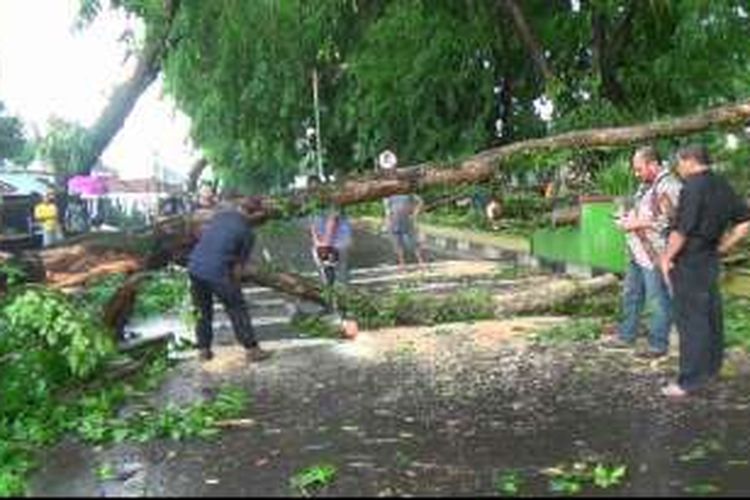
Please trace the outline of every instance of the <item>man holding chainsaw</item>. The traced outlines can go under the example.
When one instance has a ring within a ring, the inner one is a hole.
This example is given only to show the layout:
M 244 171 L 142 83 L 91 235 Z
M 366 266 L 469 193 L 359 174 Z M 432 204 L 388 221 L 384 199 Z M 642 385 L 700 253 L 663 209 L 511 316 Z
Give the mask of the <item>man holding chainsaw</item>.
M 637 354 L 641 357 L 655 359 L 666 356 L 669 346 L 669 333 L 673 322 L 670 292 L 659 267 L 660 257 L 666 246 L 670 227 L 677 209 L 681 187 L 680 181 L 661 165 L 659 154 L 655 148 L 649 146 L 636 149 L 632 159 L 633 172 L 641 183 L 632 200 L 629 210 L 621 214 L 616 223 L 626 234 L 629 262 L 624 284 L 622 301 L 623 319 L 618 328 L 617 337 L 610 342 L 610 347 L 628 348 L 635 345 L 640 316 L 647 302 L 651 305 L 651 315 L 648 333 L 649 349 Z

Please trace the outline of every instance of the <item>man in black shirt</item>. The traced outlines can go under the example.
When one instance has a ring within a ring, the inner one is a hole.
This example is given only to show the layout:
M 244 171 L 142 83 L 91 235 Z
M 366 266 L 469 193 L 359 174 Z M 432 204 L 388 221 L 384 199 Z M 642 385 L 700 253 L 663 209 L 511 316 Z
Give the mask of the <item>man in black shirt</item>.
M 191 285 L 191 292 L 194 305 L 199 315 L 196 332 L 200 360 L 209 360 L 214 356 L 211 347 L 213 339 L 212 321 L 213 317 L 213 296 L 216 295 L 223 304 L 230 319 L 236 338 L 245 347 L 248 361 L 260 361 L 270 357 L 270 353 L 261 349 L 255 337 L 247 305 L 243 297 L 240 281 L 242 268 L 249 257 L 254 243 L 254 235 L 249 217 L 261 207 L 258 201 L 252 198 L 246 198 L 237 209 L 230 209 L 218 212 L 207 224 L 189 257 L 188 269 Z
M 726 253 L 750 232 L 750 210 L 746 202 L 736 194 L 726 180 L 709 169 L 710 160 L 704 147 L 691 146 L 679 150 L 677 170 L 685 182 L 682 192 L 674 228 L 670 234 L 668 245 L 661 258 L 661 267 L 672 287 L 675 320 L 680 337 L 680 372 L 677 382 L 666 387 L 662 391 L 665 396 L 676 398 L 683 397 L 700 388 L 719 375 L 723 359 L 724 349 L 722 304 L 718 284 L 720 255 Z

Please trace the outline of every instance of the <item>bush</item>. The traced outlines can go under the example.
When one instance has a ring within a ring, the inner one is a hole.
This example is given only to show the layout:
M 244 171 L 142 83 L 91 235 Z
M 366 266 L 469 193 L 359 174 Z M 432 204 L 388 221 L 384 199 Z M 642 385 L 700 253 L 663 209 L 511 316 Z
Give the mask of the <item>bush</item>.
M 81 312 L 79 308 L 62 294 L 41 288 L 28 288 L 15 294 L 6 301 L 0 312 L 0 358 L 7 360 L 0 365 L 0 393 L 2 400 L 0 407 L 0 417 L 12 416 L 26 406 L 49 397 L 54 390 L 71 379 L 83 379 L 92 373 L 108 357 L 114 353 L 114 344 L 104 327 L 91 316 Z

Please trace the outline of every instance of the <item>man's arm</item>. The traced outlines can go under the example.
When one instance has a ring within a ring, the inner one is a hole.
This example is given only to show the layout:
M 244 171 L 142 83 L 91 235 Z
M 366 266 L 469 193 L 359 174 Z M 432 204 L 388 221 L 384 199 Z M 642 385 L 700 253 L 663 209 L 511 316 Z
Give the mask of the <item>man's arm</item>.
M 316 222 L 313 218 L 310 224 L 310 231 L 311 237 L 313 244 L 314 247 L 320 246 L 319 236 L 317 232 L 316 226 Z
M 325 234 L 323 240 L 323 244 L 330 247 L 336 230 L 337 221 L 337 217 L 334 213 L 329 213 L 326 220 L 326 225 Z
M 729 253 L 730 250 L 735 247 L 737 243 L 746 237 L 750 231 L 750 220 L 749 220 L 736 225 L 727 233 L 723 236 L 718 248 L 718 252 L 723 255 Z
M 666 284 L 670 291 L 672 288 L 669 274 L 673 266 L 674 260 L 683 248 L 687 240 L 687 237 L 678 231 L 672 231 L 669 236 L 667 247 L 661 256 L 659 264 Z
M 418 216 L 421 212 L 424 206 L 424 202 L 422 198 L 418 195 L 413 195 L 414 197 L 414 217 Z

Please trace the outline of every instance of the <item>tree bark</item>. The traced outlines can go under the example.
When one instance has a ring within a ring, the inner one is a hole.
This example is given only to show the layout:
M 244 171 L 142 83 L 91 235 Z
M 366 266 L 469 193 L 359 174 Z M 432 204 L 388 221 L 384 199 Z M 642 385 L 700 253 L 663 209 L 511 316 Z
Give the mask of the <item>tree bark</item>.
M 737 125 L 750 119 L 750 99 L 742 102 L 717 107 L 691 115 L 644 124 L 629 126 L 593 129 L 570 132 L 548 137 L 520 141 L 484 151 L 470 157 L 456 165 L 444 165 L 429 163 L 387 171 L 380 171 L 367 177 L 345 180 L 336 186 L 319 189 L 317 194 L 323 202 L 345 205 L 380 199 L 395 194 L 403 194 L 443 186 L 453 186 L 486 182 L 496 173 L 499 164 L 515 155 L 543 151 L 553 151 L 570 148 L 591 149 L 628 146 L 667 137 L 689 135 L 714 127 Z M 303 208 L 309 197 L 299 196 L 286 200 L 283 206 L 269 202 L 264 205 L 264 218 L 281 217 L 290 210 Z
M 603 12 L 596 8 L 592 14 L 592 38 L 593 72 L 600 75 L 603 96 L 614 104 L 621 106 L 628 106 L 628 101 L 625 92 L 617 77 L 616 73 L 622 53 L 624 47 L 630 37 L 635 8 L 629 8 L 618 25 L 610 31 L 612 36 L 608 36 L 611 26 Z
M 206 167 L 208 166 L 208 162 L 205 158 L 201 157 L 191 167 L 188 176 L 188 181 L 187 188 L 188 192 L 192 193 L 196 191 L 197 189 L 198 180 Z
M 578 297 L 588 296 L 615 286 L 618 282 L 617 276 L 611 274 L 584 280 L 574 279 L 552 279 L 546 278 L 544 282 L 540 282 L 534 286 L 507 294 L 496 296 L 495 301 L 495 314 L 499 317 L 516 315 L 521 313 L 540 312 Z
M 82 170 L 85 174 L 89 174 L 103 152 L 121 128 L 140 97 L 156 78 L 161 70 L 162 61 L 169 47 L 169 39 L 172 25 L 180 4 L 180 0 L 164 0 L 164 6 L 166 22 L 162 33 L 147 43 L 142 53 L 138 55 L 138 60 L 134 73 L 127 81 L 116 87 L 106 107 L 89 131 L 88 147 L 82 158 Z
M 548 82 L 555 79 L 555 75 L 545 56 L 537 37 L 533 30 L 527 21 L 519 4 L 514 0 L 503 0 L 502 4 L 504 8 L 512 18 L 513 24 L 519 36 L 543 77 Z
M 384 172 L 369 177 L 346 180 L 337 186 L 319 189 L 316 193 L 303 192 L 280 201 L 269 198 L 263 198 L 262 209 L 252 217 L 257 225 L 271 218 L 284 218 L 309 211 L 311 198 L 316 197 L 327 203 L 346 205 L 374 200 L 392 195 L 418 191 L 433 187 L 485 182 L 495 174 L 499 163 L 514 155 L 538 151 L 551 151 L 569 148 L 597 148 L 630 145 L 665 137 L 695 133 L 714 127 L 740 124 L 750 119 L 750 99 L 670 120 L 632 126 L 577 131 L 544 138 L 526 140 L 478 153 L 455 166 L 426 164 Z M 160 267 L 172 260 L 183 261 L 195 241 L 199 226 L 211 216 L 212 211 L 203 211 L 190 217 L 171 217 L 160 220 L 153 227 L 135 234 L 89 234 L 66 245 L 27 254 L 25 258 L 40 279 L 44 279 L 48 285 L 59 288 L 79 286 L 94 278 L 117 272 L 131 273 Z M 258 282 L 286 292 L 315 300 L 316 291 L 291 275 L 295 279 L 255 275 Z M 128 307 L 120 306 L 125 312 Z

